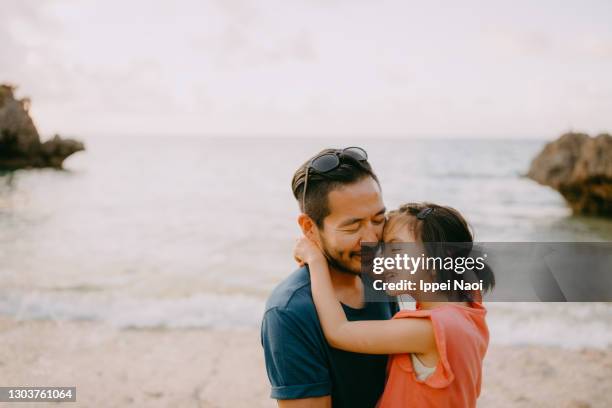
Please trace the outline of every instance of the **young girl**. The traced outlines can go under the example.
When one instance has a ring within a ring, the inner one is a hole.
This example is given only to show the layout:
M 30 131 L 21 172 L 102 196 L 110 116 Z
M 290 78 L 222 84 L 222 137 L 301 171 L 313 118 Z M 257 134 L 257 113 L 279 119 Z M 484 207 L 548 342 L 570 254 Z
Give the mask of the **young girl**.
M 475 407 L 481 386 L 482 362 L 488 346 L 488 330 L 485 320 L 486 311 L 480 301 L 481 295 L 472 291 L 439 293 L 433 297 L 418 290 L 394 291 L 390 295 L 410 294 L 417 302 L 416 310 L 401 310 L 389 321 L 348 321 L 334 293 L 325 256 L 316 244 L 303 237 L 296 245 L 294 256 L 309 266 L 313 298 L 324 334 L 332 347 L 358 353 L 375 354 L 390 354 L 386 387 L 378 404 L 378 408 L 397 407 Z M 433 256 L 434 243 L 448 242 L 471 243 L 473 238 L 466 220 L 454 209 L 433 204 L 407 204 L 390 213 L 383 235 L 385 243 L 414 243 L 421 246 L 426 256 Z M 460 275 L 448 270 L 419 270 L 418 277 L 426 281 L 443 283 L 450 279 L 462 279 Z M 482 280 L 484 291 L 495 285 L 492 271 L 487 267 L 477 272 L 477 280 Z M 393 280 L 409 272 L 392 272 Z

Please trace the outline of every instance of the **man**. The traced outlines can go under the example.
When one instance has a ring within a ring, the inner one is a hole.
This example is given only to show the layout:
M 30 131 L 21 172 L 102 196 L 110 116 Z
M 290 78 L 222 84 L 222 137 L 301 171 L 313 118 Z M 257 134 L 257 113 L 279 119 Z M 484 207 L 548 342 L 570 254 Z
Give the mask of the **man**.
M 271 397 L 277 399 L 280 408 L 330 407 L 373 408 L 384 388 L 387 355 L 368 355 L 346 352 L 330 347 L 324 337 L 312 298 L 308 268 L 304 265 L 277 286 L 268 300 L 262 323 L 261 332 L 268 376 L 272 386 Z M 361 242 L 378 242 L 381 238 L 385 220 L 385 209 L 378 180 L 367 160 L 367 153 L 359 148 L 341 149 L 326 149 L 303 164 L 294 174 L 292 185 L 293 192 L 302 212 L 298 218 L 298 223 L 304 235 L 316 241 L 326 254 L 336 296 L 342 304 L 348 320 L 378 320 L 391 318 L 397 306 L 382 302 L 364 302 L 364 284 L 361 278 Z

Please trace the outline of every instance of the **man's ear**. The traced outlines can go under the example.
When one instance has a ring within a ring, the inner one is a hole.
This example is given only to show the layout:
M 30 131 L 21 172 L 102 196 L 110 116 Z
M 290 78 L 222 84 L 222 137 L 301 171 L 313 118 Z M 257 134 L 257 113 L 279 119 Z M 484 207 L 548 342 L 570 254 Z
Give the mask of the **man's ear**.
M 298 217 L 297 221 L 304 236 L 318 242 L 318 230 L 313 220 L 306 214 L 302 213 Z

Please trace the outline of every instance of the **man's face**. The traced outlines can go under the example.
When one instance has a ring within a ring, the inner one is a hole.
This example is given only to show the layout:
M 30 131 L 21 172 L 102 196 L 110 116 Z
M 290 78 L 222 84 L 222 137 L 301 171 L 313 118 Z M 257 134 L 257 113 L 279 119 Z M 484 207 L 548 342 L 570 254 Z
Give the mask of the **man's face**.
M 361 242 L 377 242 L 381 240 L 385 221 L 385 208 L 383 203 L 380 189 L 375 180 L 369 176 L 357 182 L 332 191 L 328 194 L 328 201 L 330 213 L 324 220 L 323 224 L 324 228 L 318 231 L 318 236 L 321 245 L 328 258 L 330 266 L 340 271 L 355 274 L 361 274 Z

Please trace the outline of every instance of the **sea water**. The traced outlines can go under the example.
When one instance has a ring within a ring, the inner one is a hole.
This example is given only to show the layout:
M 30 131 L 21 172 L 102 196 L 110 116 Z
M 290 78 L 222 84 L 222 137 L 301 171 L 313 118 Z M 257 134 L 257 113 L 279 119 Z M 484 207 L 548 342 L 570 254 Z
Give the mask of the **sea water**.
M 323 148 L 356 145 L 365 148 L 380 179 L 387 208 L 392 209 L 405 202 L 425 200 L 456 207 L 469 219 L 478 241 L 612 241 L 612 222 L 603 219 L 572 216 L 559 193 L 523 177 L 531 160 L 545 144 L 543 140 L 413 139 L 219 138 L 163 135 L 151 136 L 108 136 L 85 137 L 87 151 L 67 159 L 64 172 L 50 169 L 21 170 L 0 175 L 0 314 L 21 320 L 42 319 L 102 321 L 121 327 L 193 328 L 258 327 L 267 295 L 275 285 L 295 269 L 292 253 L 293 241 L 299 234 L 296 222 L 298 209 L 289 187 L 294 170 L 307 158 Z M 612 305 L 599 304 L 489 304 L 492 342 L 550 344 L 571 347 L 610 347 L 612 343 Z

